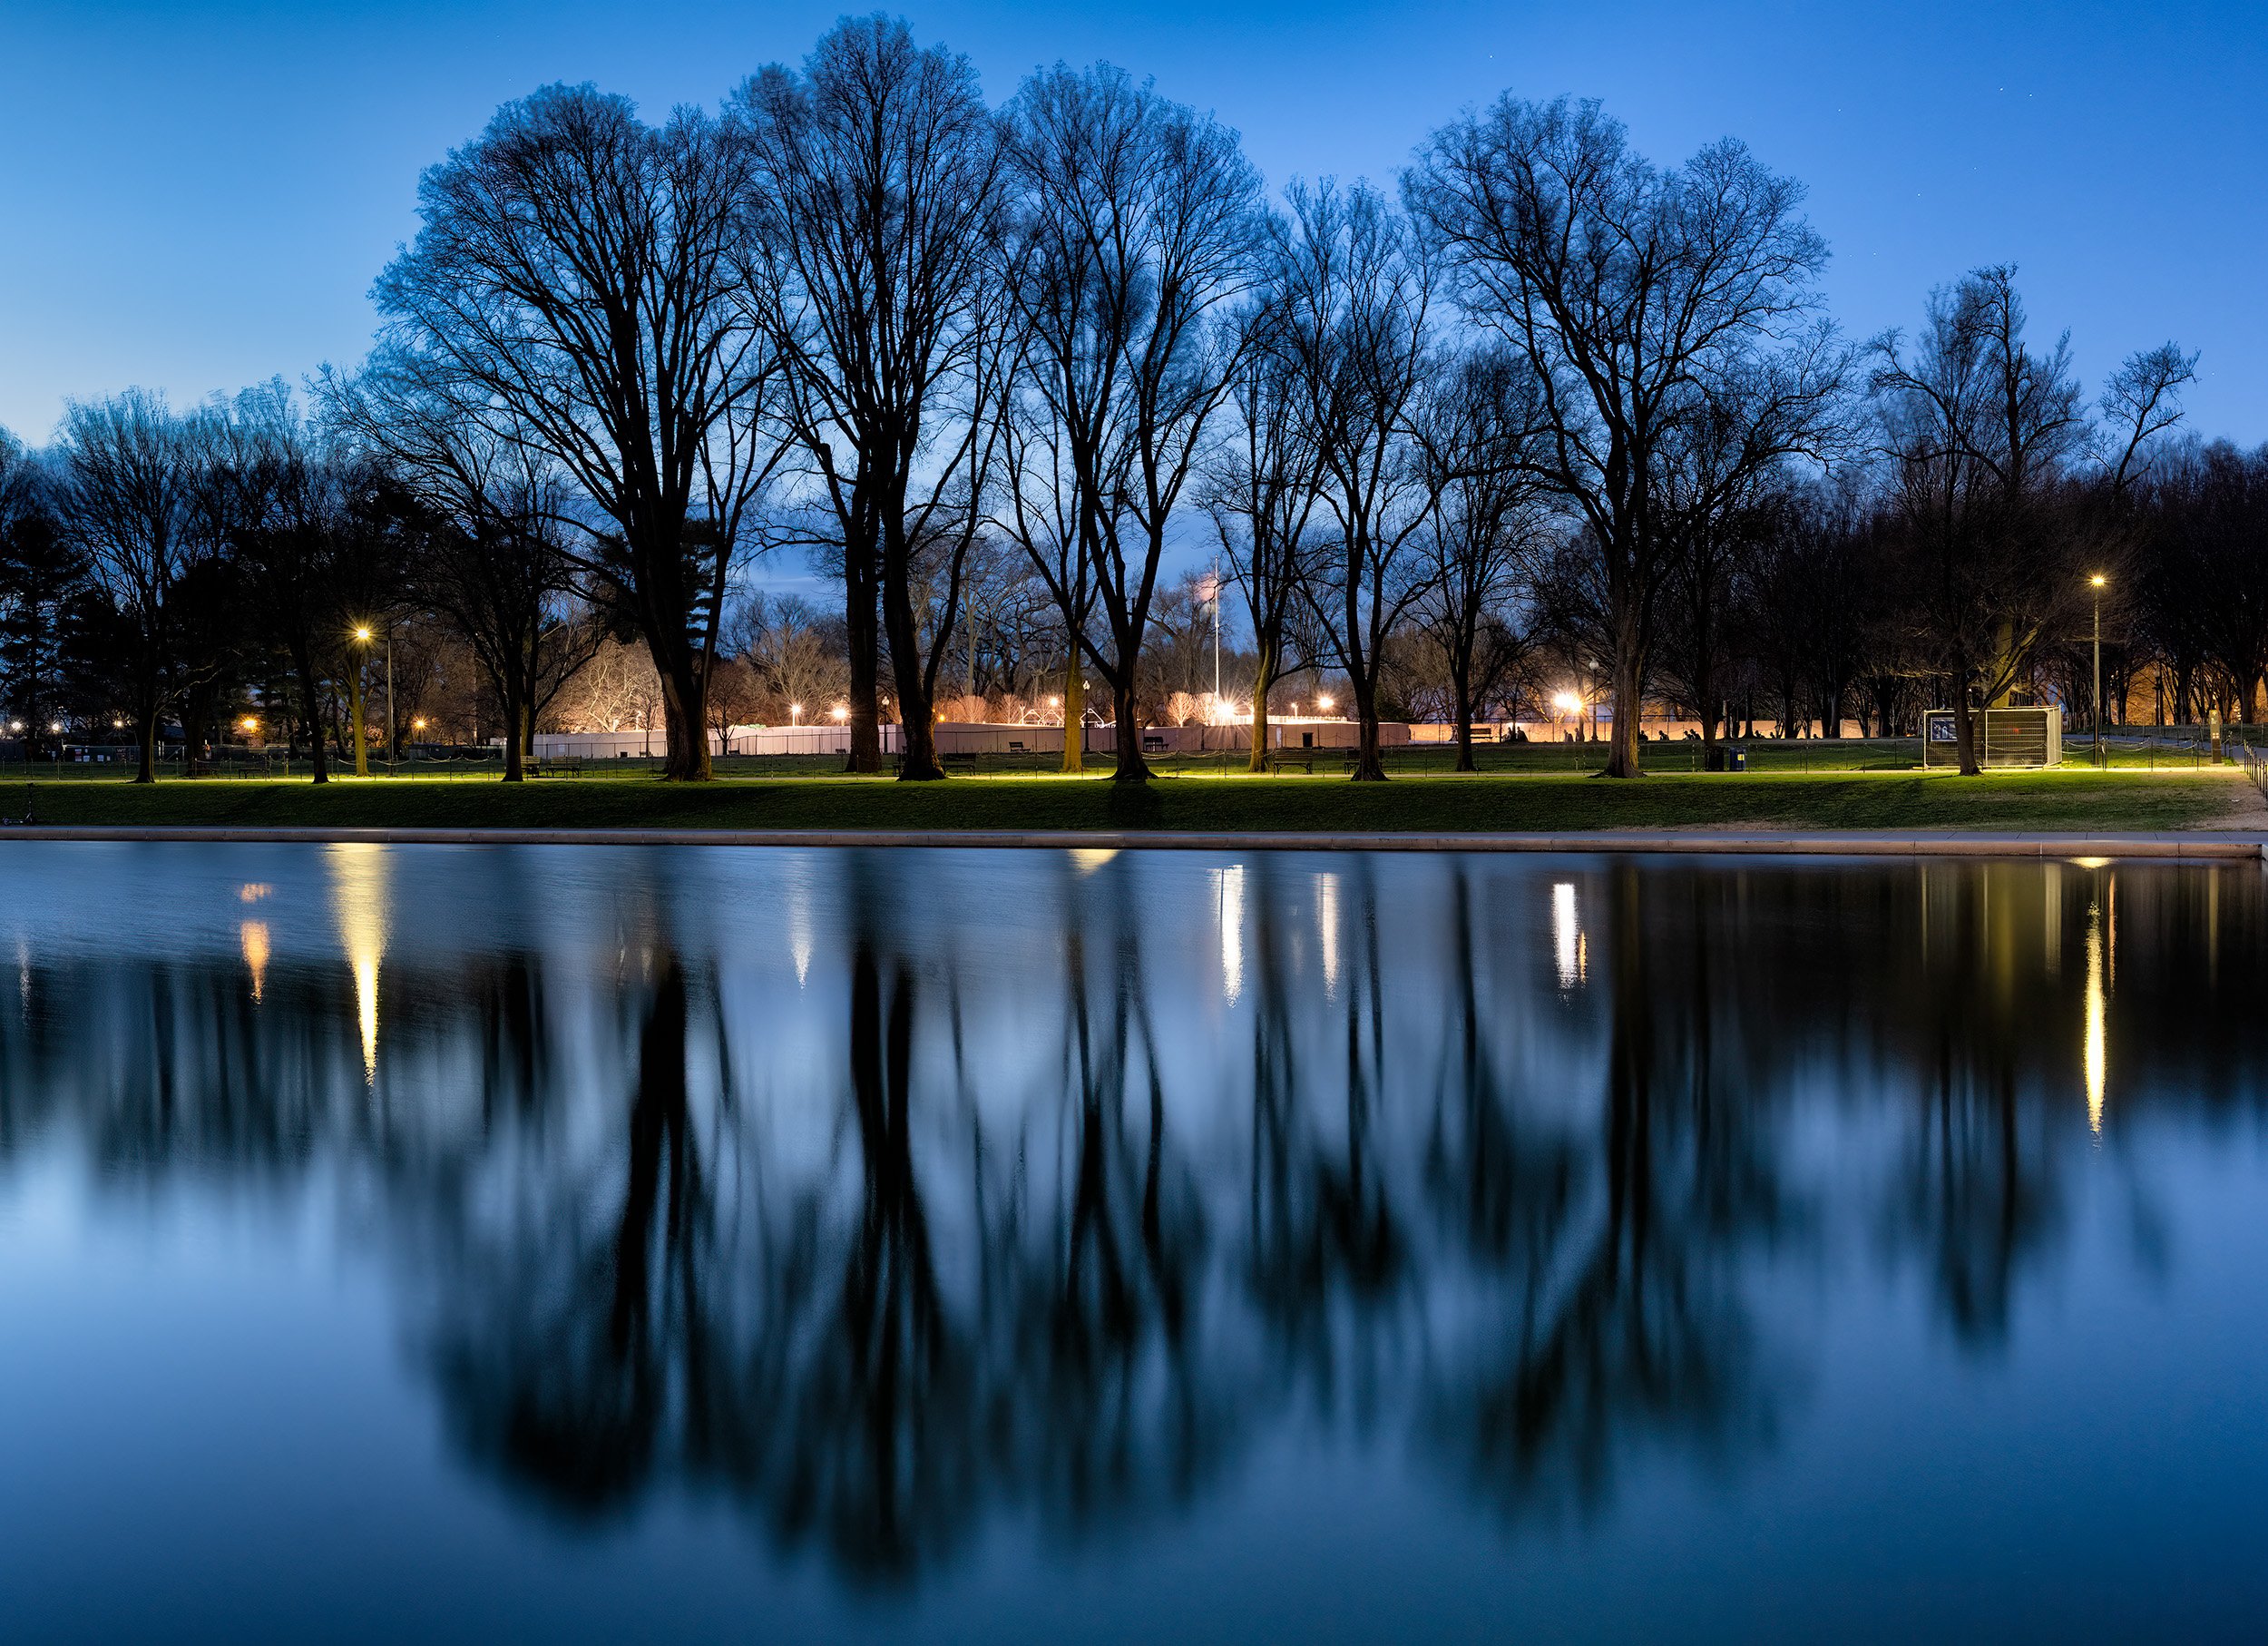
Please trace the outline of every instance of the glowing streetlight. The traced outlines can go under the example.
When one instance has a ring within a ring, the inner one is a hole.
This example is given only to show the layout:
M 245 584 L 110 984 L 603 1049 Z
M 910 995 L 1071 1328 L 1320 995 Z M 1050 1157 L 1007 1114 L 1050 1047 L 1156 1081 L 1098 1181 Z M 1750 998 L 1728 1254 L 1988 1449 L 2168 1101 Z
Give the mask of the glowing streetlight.
M 2094 751 L 2098 767 L 2106 763 L 2103 743 L 2103 709 L 2100 650 L 2100 602 L 2107 579 L 2105 573 L 2097 573 L 2090 575 L 2089 583 L 2093 591 L 2093 658 L 2094 678 L 2092 708 Z
M 58 720 L 51 723 L 50 733 L 60 734 L 64 730 L 64 723 Z
M 240 730 L 249 734 L 257 731 L 259 723 L 256 716 L 248 715 L 241 718 L 240 724 Z
M 1317 697 L 1316 703 L 1319 713 L 1329 714 L 1334 707 L 1334 699 L 1327 695 Z
M 831 711 L 832 717 L 838 722 L 846 721 L 848 718 L 850 712 L 846 705 L 836 704 Z
M 412 722 L 413 730 L 422 734 L 426 729 L 428 722 L 424 717 L 415 717 Z
M 364 707 L 364 674 L 368 647 L 374 637 L 373 629 L 367 623 L 357 623 L 351 630 L 351 639 L 363 652 L 349 677 L 350 717 L 353 730 L 354 775 L 358 778 L 369 777 L 367 759 L 367 719 Z M 392 728 L 390 691 L 389 687 L 389 737 Z M 389 679 L 390 675 L 390 647 L 389 643 Z
M 791 723 L 799 727 L 800 716 L 804 707 L 798 702 L 791 704 Z

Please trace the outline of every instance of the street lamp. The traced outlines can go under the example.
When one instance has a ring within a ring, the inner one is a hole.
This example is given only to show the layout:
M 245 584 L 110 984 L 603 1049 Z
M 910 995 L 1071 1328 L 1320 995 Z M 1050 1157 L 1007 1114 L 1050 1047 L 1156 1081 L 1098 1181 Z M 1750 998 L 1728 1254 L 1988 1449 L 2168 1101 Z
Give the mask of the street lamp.
M 1327 714 L 1331 712 L 1334 706 L 1334 699 L 1327 695 L 1317 697 L 1316 703 L 1319 713 Z
M 838 723 L 847 720 L 849 713 L 847 707 L 837 703 L 831 711 L 832 716 Z
M 2091 575 L 2089 581 L 2093 593 L 2093 732 L 2094 750 L 2097 767 L 2106 765 L 2103 745 L 2103 716 L 2100 642 L 2100 603 L 2107 579 L 2105 574 L 2098 573 Z
M 799 702 L 791 704 L 791 724 L 799 727 L 800 716 L 803 707 Z
M 363 675 L 367 661 L 367 648 L 374 636 L 372 628 L 367 624 L 357 624 L 352 631 L 352 639 L 359 650 L 350 678 L 350 703 L 354 737 L 355 775 L 358 778 L 368 778 L 366 714 L 363 702 Z

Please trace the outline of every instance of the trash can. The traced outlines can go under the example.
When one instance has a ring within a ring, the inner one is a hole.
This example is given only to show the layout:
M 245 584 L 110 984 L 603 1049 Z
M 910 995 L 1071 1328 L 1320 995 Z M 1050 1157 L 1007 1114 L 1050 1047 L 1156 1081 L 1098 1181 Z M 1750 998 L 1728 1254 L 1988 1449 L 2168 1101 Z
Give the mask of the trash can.
M 1747 751 L 1745 745 L 1728 745 L 1726 749 L 1726 770 L 1739 772 L 1745 772 Z

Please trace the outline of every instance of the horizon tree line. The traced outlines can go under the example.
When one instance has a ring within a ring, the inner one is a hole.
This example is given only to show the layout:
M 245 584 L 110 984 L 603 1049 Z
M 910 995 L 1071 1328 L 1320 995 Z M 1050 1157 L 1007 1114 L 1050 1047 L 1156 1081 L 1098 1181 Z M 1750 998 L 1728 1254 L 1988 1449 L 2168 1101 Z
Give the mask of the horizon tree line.
M 2180 400 L 2198 358 L 2171 341 L 2131 354 L 2090 397 L 2063 338 L 2037 340 L 2009 265 L 1979 268 L 1930 294 L 1918 328 L 1853 342 L 1824 311 L 1825 243 L 1803 214 L 1804 189 L 1728 137 L 1669 167 L 1647 160 L 1596 101 L 1501 99 L 1435 129 L 1392 188 L 1296 178 L 1273 201 L 1235 131 L 1110 64 L 1040 69 L 995 107 L 966 59 L 880 13 L 838 23 L 801 64 L 762 67 L 710 110 L 680 106 L 657 124 L 595 85 L 550 85 L 509 104 L 420 180 L 418 230 L 373 286 L 381 325 L 366 362 L 175 410 L 144 389 L 70 405 L 47 449 L 0 448 L 0 684 L 30 746 L 64 722 L 132 730 L 143 781 L 176 726 L 191 772 L 239 709 L 283 723 L 320 781 L 368 721 L 369 632 L 407 640 L 418 681 L 504 744 L 509 779 L 591 661 L 632 648 L 671 779 L 708 778 L 715 730 L 826 691 L 848 730 L 850 770 L 881 771 L 885 722 L 902 727 L 901 777 L 942 778 L 934 723 L 1011 700 L 1085 725 L 1090 688 L 1106 699 L 1119 781 L 1147 779 L 1139 727 L 1217 706 L 1188 664 L 1236 595 L 1237 665 L 1256 770 L 1286 684 L 1328 674 L 1359 728 L 1355 778 L 1382 780 L 1381 722 L 1422 712 L 1454 724 L 1460 769 L 1471 769 L 1474 720 L 1531 712 L 1569 689 L 1610 709 L 1604 770 L 1636 776 L 1647 704 L 1692 719 L 1709 746 L 1741 726 L 1911 728 L 1921 707 L 1953 709 L 1962 769 L 1977 769 L 1976 709 L 2031 691 L 2097 711 L 2075 659 L 2099 573 L 2109 592 L 2111 701 L 2154 664 L 2165 713 L 2254 715 L 2268 660 L 2268 456 L 2186 436 Z M 840 607 L 767 594 L 756 572 L 802 561 L 840 590 Z

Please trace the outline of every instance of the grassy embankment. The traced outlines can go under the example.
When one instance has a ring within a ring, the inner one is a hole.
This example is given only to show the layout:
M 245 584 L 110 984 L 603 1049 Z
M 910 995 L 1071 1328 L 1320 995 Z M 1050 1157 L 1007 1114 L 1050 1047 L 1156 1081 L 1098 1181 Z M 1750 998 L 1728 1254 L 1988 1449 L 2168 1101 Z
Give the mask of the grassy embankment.
M 2254 794 L 2234 770 L 1998 772 L 1970 779 L 1911 772 L 1777 771 L 1724 776 L 1664 774 L 1628 783 L 1552 771 L 1471 775 L 1405 771 L 1385 785 L 1354 785 L 1336 774 L 1213 777 L 1193 770 L 1124 794 L 1107 779 L 992 775 L 924 785 L 846 777 L 743 778 L 681 788 L 631 775 L 549 779 L 509 788 L 492 779 L 337 780 L 319 789 L 301 779 L 174 780 L 140 789 L 112 778 L 36 779 L 27 792 L 33 819 L 43 824 L 299 826 L 440 828 L 687 828 L 808 829 L 1095 829 L 1370 831 L 1558 831 L 1708 826 L 1841 829 L 2132 830 L 2258 825 L 2238 812 Z M 19 778 L 0 783 L 0 817 L 23 817 L 27 789 Z

